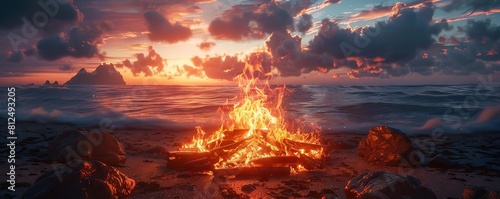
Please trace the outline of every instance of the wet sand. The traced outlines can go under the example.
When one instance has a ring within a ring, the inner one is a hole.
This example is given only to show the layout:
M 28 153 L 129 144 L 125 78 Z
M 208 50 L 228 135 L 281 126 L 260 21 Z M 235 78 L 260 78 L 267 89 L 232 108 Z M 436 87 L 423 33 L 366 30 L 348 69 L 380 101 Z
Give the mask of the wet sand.
M 330 153 L 330 158 L 324 165 L 323 169 L 301 172 L 290 176 L 276 177 L 225 178 L 212 176 L 210 172 L 196 172 L 172 170 L 167 167 L 167 151 L 179 148 L 181 144 L 190 141 L 195 132 L 195 128 L 185 131 L 125 129 L 116 130 L 111 133 L 124 145 L 127 152 L 127 160 L 126 165 L 117 169 L 136 181 L 136 186 L 129 198 L 277 198 L 345 198 L 344 187 L 350 179 L 366 171 L 384 170 L 403 175 L 409 174 L 419 178 L 423 185 L 434 191 L 438 198 L 461 198 L 464 187 L 477 186 L 492 190 L 498 189 L 500 185 L 500 134 L 496 133 L 481 133 L 462 135 L 448 134 L 437 141 L 428 136 L 417 136 L 409 137 L 414 141 L 434 144 L 427 148 L 433 153 L 442 153 L 458 167 L 446 169 L 430 168 L 426 166 L 412 168 L 396 167 L 384 167 L 371 165 L 356 155 L 358 141 L 367 133 L 362 131 L 360 134 L 332 132 L 322 132 L 322 138 L 331 144 L 333 149 Z M 47 145 L 60 131 L 76 129 L 89 132 L 92 128 L 86 127 L 77 127 L 61 124 L 49 124 L 17 123 L 18 138 L 16 148 L 16 193 L 6 191 L 7 183 L 3 180 L 1 198 L 20 197 L 25 190 L 42 174 L 54 168 L 57 164 L 47 161 Z M 8 167 L 5 161 L 1 161 L 0 173 L 8 173 Z M 1 147 L 0 155 L 8 155 L 7 147 Z M 5 146 L 7 140 L 3 138 L 1 144 Z M 8 134 L 2 130 L 2 134 Z

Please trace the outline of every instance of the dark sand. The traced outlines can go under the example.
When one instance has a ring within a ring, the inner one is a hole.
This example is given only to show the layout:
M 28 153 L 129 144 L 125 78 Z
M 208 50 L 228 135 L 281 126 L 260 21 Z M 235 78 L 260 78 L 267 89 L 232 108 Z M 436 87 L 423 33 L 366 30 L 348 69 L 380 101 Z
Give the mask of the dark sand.
M 478 186 L 493 190 L 500 188 L 500 133 L 488 133 L 461 135 L 448 135 L 442 139 L 433 140 L 428 136 L 410 137 L 414 140 L 429 141 L 437 145 L 430 151 L 442 153 L 459 167 L 452 169 L 440 169 L 425 167 L 410 168 L 396 167 L 383 167 L 370 165 L 356 155 L 357 145 L 363 134 L 323 132 L 322 137 L 335 145 L 330 154 L 330 160 L 326 162 L 323 169 L 314 171 L 308 171 L 285 177 L 223 178 L 214 177 L 209 173 L 198 173 L 186 171 L 176 171 L 167 168 L 167 150 L 176 150 L 180 144 L 188 142 L 195 133 L 194 129 L 182 132 L 163 130 L 117 130 L 112 132 L 124 145 L 128 155 L 127 164 L 123 167 L 118 167 L 123 173 L 135 180 L 137 184 L 130 198 L 261 198 L 303 197 L 316 198 L 325 194 L 330 198 L 345 198 L 344 187 L 351 178 L 365 171 L 385 170 L 399 174 L 410 174 L 420 179 L 423 185 L 428 187 L 435 192 L 438 198 L 460 198 L 465 187 Z M 16 192 L 7 191 L 6 175 L 8 168 L 5 157 L 0 167 L 0 171 L 3 175 L 1 198 L 9 198 L 15 195 L 18 199 L 22 194 L 41 174 L 52 169 L 56 165 L 46 161 L 48 144 L 60 131 L 72 129 L 87 131 L 93 128 L 75 127 L 68 125 L 18 123 L 17 127 Z M 7 147 L 1 147 L 0 153 L 3 157 L 8 154 Z M 1 139 L 2 146 L 6 145 L 7 139 Z M 2 128 L 2 135 L 7 135 L 6 128 Z

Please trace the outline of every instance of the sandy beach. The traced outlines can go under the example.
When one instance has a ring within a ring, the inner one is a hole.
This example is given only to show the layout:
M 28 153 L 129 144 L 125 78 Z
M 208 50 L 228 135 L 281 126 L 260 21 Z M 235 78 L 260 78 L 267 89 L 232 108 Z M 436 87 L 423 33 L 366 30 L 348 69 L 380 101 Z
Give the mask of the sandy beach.
M 463 190 L 467 187 L 482 187 L 488 190 L 494 190 L 498 188 L 500 180 L 500 163 L 498 155 L 500 151 L 500 136 L 496 133 L 487 133 L 463 135 L 454 135 L 448 134 L 435 142 L 435 153 L 443 154 L 454 163 L 456 167 L 446 169 L 440 168 L 431 168 L 426 166 L 410 168 L 398 167 L 386 167 L 371 165 L 356 155 L 358 142 L 367 133 L 363 132 L 359 134 L 332 132 L 322 132 L 322 138 L 333 147 L 329 155 L 329 160 L 324 163 L 324 169 L 300 172 L 289 176 L 272 177 L 257 177 L 235 178 L 216 177 L 207 172 L 195 172 L 174 170 L 167 168 L 167 151 L 179 148 L 181 144 L 190 141 L 196 130 L 175 131 L 162 129 L 153 130 L 121 129 L 111 132 L 124 146 L 127 153 L 127 160 L 124 166 L 117 167 L 121 172 L 136 181 L 136 185 L 129 198 L 290 198 L 345 198 L 344 188 L 350 179 L 364 172 L 383 170 L 402 175 L 409 174 L 419 179 L 423 185 L 435 192 L 437 198 L 461 198 Z M 39 176 L 61 164 L 49 162 L 47 158 L 47 147 L 50 141 L 59 133 L 65 130 L 91 131 L 92 127 L 77 127 L 70 125 L 52 124 L 18 123 L 18 133 L 16 165 L 16 195 L 6 191 L 7 183 L 2 181 L 2 198 L 20 197 L 35 181 Z M 429 141 L 431 136 L 412 136 L 411 141 Z M 4 173 L 8 172 L 6 164 L 1 166 L 0 172 Z M 6 148 L 2 148 L 2 154 L 7 154 Z

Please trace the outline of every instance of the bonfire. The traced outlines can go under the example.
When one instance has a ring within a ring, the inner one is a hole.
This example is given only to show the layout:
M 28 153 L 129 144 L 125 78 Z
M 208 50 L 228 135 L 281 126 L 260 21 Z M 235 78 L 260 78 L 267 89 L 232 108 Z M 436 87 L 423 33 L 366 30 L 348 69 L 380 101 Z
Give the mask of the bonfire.
M 286 86 L 271 88 L 266 77 L 264 81 L 261 76 L 268 77 L 272 74 L 262 75 L 262 67 L 257 67 L 247 64 L 242 74 L 236 77 L 240 91 L 237 102 L 230 108 L 218 108 L 221 115 L 221 127 L 213 133 L 207 133 L 200 127 L 196 128 L 197 132 L 190 143 L 184 145 L 176 151 L 169 152 L 169 158 L 168 167 L 173 168 L 200 171 L 206 170 L 211 171 L 216 175 L 288 175 L 295 172 L 320 168 L 329 151 L 328 146 L 320 144 L 320 128 L 314 128 L 306 132 L 300 127 L 291 128 L 302 125 L 287 125 L 282 104 Z M 260 77 L 255 77 L 255 74 L 261 74 Z M 226 107 L 230 105 L 226 103 Z

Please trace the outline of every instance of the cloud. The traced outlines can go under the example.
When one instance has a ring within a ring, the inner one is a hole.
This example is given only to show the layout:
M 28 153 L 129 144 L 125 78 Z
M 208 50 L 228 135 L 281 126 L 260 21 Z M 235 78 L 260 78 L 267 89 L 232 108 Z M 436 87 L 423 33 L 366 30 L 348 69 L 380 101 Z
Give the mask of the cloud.
M 238 56 L 216 56 L 214 57 L 205 58 L 201 66 L 207 77 L 212 79 L 225 80 L 233 80 L 233 78 L 242 73 L 245 66 L 245 62 L 238 60 Z
M 149 46 L 148 51 L 148 55 L 142 54 L 144 53 L 139 53 L 135 55 L 136 59 L 136 61 L 132 62 L 128 59 L 124 60 L 121 64 L 116 64 L 116 66 L 120 68 L 123 67 L 130 69 L 134 76 L 138 76 L 142 73 L 145 77 L 152 76 L 161 72 L 162 72 L 165 66 L 165 60 L 154 50 L 152 46 Z
M 268 73 L 270 73 L 272 68 L 272 57 L 265 52 L 253 52 L 241 59 L 236 55 L 232 56 L 228 55 L 216 56 L 201 58 L 196 56 L 191 59 L 195 67 L 185 65 L 183 68 L 189 78 L 189 76 L 207 77 L 211 79 L 224 80 L 233 80 L 237 76 L 245 72 L 245 75 L 257 78 L 266 78 Z M 250 68 L 244 69 L 248 66 L 253 66 Z
M 323 54 L 321 55 L 308 52 L 302 49 L 300 36 L 292 36 L 288 30 L 287 32 L 275 32 L 267 39 L 266 44 L 268 51 L 272 54 L 273 65 L 278 71 L 280 76 L 284 77 L 293 76 L 299 76 L 304 73 L 308 73 L 312 71 L 321 69 L 327 71 L 333 68 L 333 61 L 332 57 Z
M 377 19 L 393 15 L 403 8 L 417 8 L 423 6 L 428 3 L 432 1 L 430 0 L 414 0 L 414 1 L 406 3 L 398 2 L 393 5 L 384 6 L 382 5 L 383 4 L 374 6 L 372 9 L 368 10 L 364 10 L 358 13 L 354 14 L 347 18 L 347 23 L 350 23 L 358 21 L 364 21 Z
M 327 20 L 323 20 L 319 32 L 309 43 L 309 48 L 311 52 L 318 54 L 326 53 L 338 59 L 345 59 L 351 57 L 376 58 L 383 58 L 385 62 L 408 61 L 414 58 L 418 50 L 429 48 L 435 41 L 433 36 L 437 35 L 444 29 L 448 27 L 445 21 L 437 23 L 432 22 L 432 17 L 435 11 L 429 3 L 425 6 L 418 9 L 403 8 L 390 17 L 388 22 L 379 22 L 375 27 L 369 26 L 354 29 L 348 28 L 340 28 L 335 21 Z
M 214 42 L 205 41 L 201 42 L 201 43 L 197 45 L 200 49 L 201 50 L 205 51 L 209 51 L 212 47 L 216 45 L 216 43 Z
M 485 44 L 480 42 L 464 44 L 455 39 L 454 45 L 437 43 L 434 39 L 440 32 L 452 29 L 445 20 L 437 21 L 433 20 L 434 9 L 431 4 L 427 3 L 418 8 L 401 7 L 391 16 L 387 22 L 380 22 L 375 26 L 369 26 L 358 28 L 340 28 L 335 20 L 323 20 L 317 35 L 310 41 L 308 46 L 304 47 L 299 36 L 292 36 L 291 32 L 275 31 L 266 41 L 267 50 L 272 56 L 272 65 L 282 77 L 293 76 L 299 76 L 313 71 L 324 72 L 334 69 L 348 69 L 347 75 L 351 78 L 361 78 L 365 77 L 386 78 L 404 76 L 410 74 L 430 75 L 435 74 L 460 75 L 481 74 L 490 74 L 500 69 L 498 62 L 500 58 L 498 51 L 500 45 L 492 41 L 497 41 L 500 36 L 495 35 L 497 28 L 486 21 L 470 23 L 464 30 L 474 41 L 490 41 Z
M 45 60 L 52 61 L 68 56 L 79 58 L 85 58 L 98 57 L 104 60 L 104 55 L 100 54 L 97 45 L 103 43 L 103 34 L 107 31 L 112 30 L 108 23 L 103 22 L 101 23 L 94 23 L 72 28 L 66 33 L 62 33 L 46 37 L 39 40 L 36 47 L 39 56 Z
M 188 40 L 192 36 L 192 32 L 190 28 L 185 27 L 178 23 L 173 24 L 166 19 L 162 14 L 156 11 L 151 10 L 143 14 L 147 24 L 149 32 L 148 36 L 151 41 L 159 41 L 169 43 L 176 43 L 182 41 Z
M 187 77 L 192 77 L 190 76 L 199 77 L 204 77 L 203 71 L 202 68 L 198 67 L 195 67 L 187 65 L 183 65 L 183 70 L 184 70 Z
M 12 29 L 20 27 L 27 22 L 31 23 L 43 28 L 43 30 L 49 31 L 60 30 L 60 26 L 73 25 L 83 20 L 83 14 L 73 5 L 73 1 L 62 1 L 58 0 L 50 1 L 28 0 L 23 1 L 3 1 L 0 6 L 0 29 Z M 42 20 L 45 16 L 47 20 L 47 24 Z
M 289 29 L 294 29 L 293 24 L 293 18 L 288 11 L 279 7 L 279 6 L 273 3 L 261 5 L 257 11 L 250 12 L 250 11 L 244 13 L 240 15 L 233 15 L 229 17 L 215 19 L 210 24 L 208 30 L 212 36 L 218 39 L 240 40 L 245 39 L 256 39 L 263 38 L 267 34 L 277 31 L 281 31 Z
M 491 23 L 491 19 L 487 19 L 482 21 L 469 20 L 465 28 L 465 32 L 468 37 L 473 40 L 481 43 L 494 42 L 498 41 L 500 38 L 500 26 L 492 25 Z
M 193 62 L 194 66 L 199 67 L 203 64 L 203 61 L 200 57 L 196 56 L 192 58 L 191 61 Z
M 307 32 L 313 25 L 312 15 L 308 14 L 302 14 L 298 20 L 297 27 L 297 31 L 303 33 Z
M 24 62 L 25 58 L 25 56 L 24 52 L 20 51 L 16 51 L 16 52 L 9 53 L 7 57 L 7 59 L 9 62 L 16 63 L 20 63 Z
M 443 10 L 449 12 L 457 10 L 463 10 L 467 12 L 473 13 L 477 11 L 482 11 L 484 12 L 489 11 L 496 8 L 500 8 L 500 1 L 496 0 L 452 0 L 449 4 L 443 7 Z
M 73 71 L 75 69 L 72 65 L 68 64 L 64 64 L 58 68 L 60 69 L 58 70 L 65 71 Z

